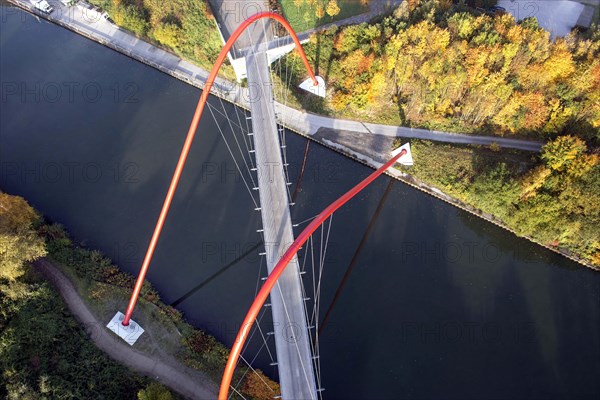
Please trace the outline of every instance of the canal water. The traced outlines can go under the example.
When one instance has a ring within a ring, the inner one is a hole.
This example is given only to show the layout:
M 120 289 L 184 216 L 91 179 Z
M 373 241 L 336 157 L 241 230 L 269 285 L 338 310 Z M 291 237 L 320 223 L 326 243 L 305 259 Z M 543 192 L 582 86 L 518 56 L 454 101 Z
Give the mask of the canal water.
M 405 185 L 383 176 L 333 217 L 322 275 L 320 322 L 332 307 L 320 336 L 321 381 L 326 399 L 552 399 L 599 398 L 600 386 L 600 275 Z M 200 91 L 71 32 L 6 6 L 1 8 L 0 65 L 2 92 L 0 115 L 0 186 L 4 191 L 23 196 L 50 219 L 63 223 L 79 243 L 102 250 L 125 270 L 136 274 L 148 242 Z M 218 130 L 227 127 L 226 119 L 217 116 L 217 124 L 208 112 L 203 120 L 148 276 L 166 302 L 175 302 L 189 320 L 230 345 L 254 294 L 261 273 L 260 249 L 251 250 L 259 240 L 260 217 Z M 294 222 L 303 223 L 372 171 L 313 142 L 292 213 Z M 287 148 L 294 191 L 307 140 L 287 132 Z M 265 348 L 254 364 L 276 378 Z M 255 339 L 245 355 L 252 359 L 262 342 Z M 322 235 L 315 236 L 315 252 L 317 259 Z M 269 312 L 260 324 L 269 331 Z M 232 116 L 237 110 L 226 104 L 226 111 Z M 218 99 L 211 99 L 216 108 L 222 107 Z

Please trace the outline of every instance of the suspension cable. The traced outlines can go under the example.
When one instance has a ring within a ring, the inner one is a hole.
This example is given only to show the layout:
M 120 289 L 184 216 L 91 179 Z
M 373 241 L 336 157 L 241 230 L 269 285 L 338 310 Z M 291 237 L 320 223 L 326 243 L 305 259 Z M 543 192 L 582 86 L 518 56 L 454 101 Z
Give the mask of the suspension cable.
M 258 208 L 258 204 L 252 193 L 252 191 L 243 173 L 231 149 L 222 129 L 220 125 L 216 119 L 214 114 L 212 110 L 212 107 L 209 103 L 209 110 L 214 120 L 223 139 L 230 154 L 239 173 L 250 196 L 251 197 L 255 207 Z M 244 165 L 248 168 L 247 164 Z

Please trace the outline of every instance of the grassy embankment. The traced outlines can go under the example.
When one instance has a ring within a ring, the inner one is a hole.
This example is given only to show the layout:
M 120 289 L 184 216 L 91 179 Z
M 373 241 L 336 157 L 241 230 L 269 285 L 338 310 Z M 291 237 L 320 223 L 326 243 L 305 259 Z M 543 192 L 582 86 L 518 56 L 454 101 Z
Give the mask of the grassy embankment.
M 402 171 L 485 213 L 490 214 L 521 236 L 528 237 L 576 256 L 600 268 L 600 176 L 600 166 L 596 155 L 585 154 L 585 150 L 581 147 L 577 151 L 572 148 L 583 145 L 573 137 L 552 142 L 546 147 L 541 156 L 526 152 L 502 150 L 476 146 L 461 146 L 416 140 L 410 140 L 415 161 L 414 167 L 397 167 Z M 588 163 L 583 174 L 576 163 L 587 158 Z M 564 144 L 573 141 L 575 145 Z M 559 141 L 560 147 L 554 144 Z
M 84 329 L 70 314 L 66 304 L 50 284 L 41 277 L 28 263 L 47 254 L 45 241 L 38 230 L 43 229 L 41 217 L 21 198 L 0 192 L 0 397 L 11 400 L 58 399 L 149 399 L 143 395 L 150 392 L 162 394 L 164 400 L 179 398 L 170 394 L 168 390 L 144 377 L 138 375 L 110 359 L 90 341 Z
M 337 21 L 361 14 L 369 11 L 369 4 L 362 4 L 361 0 L 337 0 L 341 11 L 333 17 L 326 14 L 319 18 L 316 11 L 318 4 L 325 10 L 329 0 L 302 1 L 298 6 L 298 0 L 278 0 L 282 13 L 290 23 L 296 32 L 301 32 L 333 22 Z
M 142 289 L 140 299 L 136 307 L 135 320 L 145 328 L 145 332 L 135 344 L 136 348 L 157 358 L 176 359 L 192 368 L 206 373 L 215 383 L 219 383 L 230 351 L 212 336 L 187 324 L 181 313 L 172 307 L 162 303 L 156 290 L 146 281 Z M 109 321 L 117 310 L 124 308 L 128 301 L 134 282 L 134 277 L 121 271 L 108 259 L 99 252 L 74 245 L 60 225 L 52 225 L 44 227 L 44 234 L 47 239 L 48 257 L 55 262 L 76 286 L 79 292 L 100 321 Z M 256 374 L 248 373 L 244 381 L 238 390 L 246 396 L 258 399 L 263 398 L 269 399 L 278 394 L 279 386 L 261 373 L 260 379 Z M 233 382 L 240 381 L 241 375 L 246 372 L 244 368 L 239 368 Z M 262 382 L 267 382 L 273 389 L 265 393 L 266 385 Z

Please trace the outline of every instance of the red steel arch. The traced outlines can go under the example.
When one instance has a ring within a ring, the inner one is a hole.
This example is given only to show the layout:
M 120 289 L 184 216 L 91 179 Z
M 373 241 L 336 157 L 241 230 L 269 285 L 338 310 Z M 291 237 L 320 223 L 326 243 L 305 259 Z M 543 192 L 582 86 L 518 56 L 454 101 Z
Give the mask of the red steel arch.
M 251 328 L 272 289 L 283 272 L 293 257 L 322 223 L 338 209 L 345 204 L 357 194 L 370 184 L 403 156 L 407 154 L 407 150 L 403 149 L 399 153 L 378 169 L 330 205 L 317 216 L 301 233 L 290 246 L 281 258 L 259 291 L 246 316 L 242 324 L 232 348 L 225 368 L 220 388 L 218 400 L 227 400 L 229 390 L 235 367 Z
M 272 12 L 262 12 L 253 15 L 243 22 L 233 33 L 221 51 L 210 73 L 197 106 L 173 176 L 157 222 L 130 299 L 122 324 L 128 326 L 137 301 L 159 238 L 183 170 L 196 132 L 213 84 L 221 67 L 234 43 L 249 26 L 256 21 L 263 18 L 269 18 L 277 21 L 283 25 L 292 37 L 307 70 L 316 87 L 318 82 L 311 68 L 305 53 L 297 36 L 290 24 L 280 15 Z

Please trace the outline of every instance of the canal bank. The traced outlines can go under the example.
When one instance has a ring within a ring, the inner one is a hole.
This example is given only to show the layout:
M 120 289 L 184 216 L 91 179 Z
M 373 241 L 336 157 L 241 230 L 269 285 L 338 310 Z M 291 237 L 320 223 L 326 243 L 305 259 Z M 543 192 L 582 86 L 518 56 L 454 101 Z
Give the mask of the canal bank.
M 350 142 L 346 138 L 361 135 L 371 138 L 368 142 L 387 141 L 391 138 L 412 138 L 458 144 L 485 145 L 497 144 L 499 147 L 530 151 L 540 151 L 542 143 L 524 140 L 468 135 L 391 126 L 336 119 L 302 112 L 275 101 L 276 111 L 283 126 L 292 131 L 372 168 L 377 168 L 383 164 L 367 155 L 373 151 L 365 146 L 341 144 Z M 66 7 L 57 2 L 55 12 L 49 15 L 37 10 L 27 0 L 6 0 L 18 7 L 72 31 L 200 89 L 204 88 L 209 72 L 175 55 L 137 38 L 132 34 L 112 24 L 99 14 L 86 12 L 86 8 L 81 6 Z M 514 230 L 495 217 L 446 194 L 437 188 L 398 170 L 390 169 L 386 174 L 443 201 L 451 204 L 488 221 L 520 237 Z M 244 109 L 249 110 L 250 95 L 248 89 L 220 77 L 212 85 L 211 94 Z M 591 269 L 600 270 L 600 267 L 592 264 L 563 249 L 540 242 L 530 237 L 524 237 L 535 243 Z M 387 157 L 385 150 L 380 156 Z

